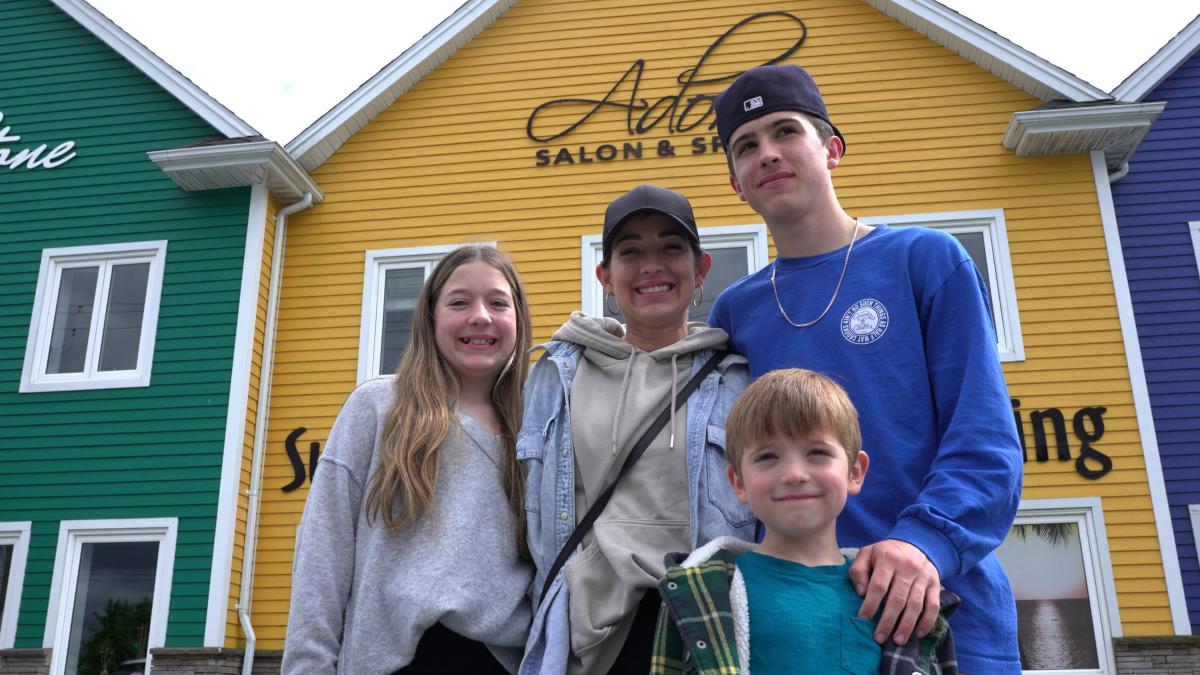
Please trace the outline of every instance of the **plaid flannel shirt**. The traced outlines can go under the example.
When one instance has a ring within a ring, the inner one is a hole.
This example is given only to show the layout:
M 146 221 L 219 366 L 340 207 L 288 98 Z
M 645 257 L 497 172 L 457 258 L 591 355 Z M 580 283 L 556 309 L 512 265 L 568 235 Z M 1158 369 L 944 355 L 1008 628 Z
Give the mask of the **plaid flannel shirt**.
M 707 560 L 686 568 L 680 566 L 686 556 L 672 553 L 666 557 L 667 570 L 658 587 L 664 602 L 659 614 L 651 663 L 651 675 L 742 675 L 730 594 L 731 585 L 736 569 L 735 554 L 721 549 Z M 942 609 L 933 630 L 924 638 L 899 646 L 889 639 L 883 646 L 880 673 L 886 675 L 958 675 L 956 656 L 947 618 L 959 604 L 959 597 L 944 589 L 941 596 Z

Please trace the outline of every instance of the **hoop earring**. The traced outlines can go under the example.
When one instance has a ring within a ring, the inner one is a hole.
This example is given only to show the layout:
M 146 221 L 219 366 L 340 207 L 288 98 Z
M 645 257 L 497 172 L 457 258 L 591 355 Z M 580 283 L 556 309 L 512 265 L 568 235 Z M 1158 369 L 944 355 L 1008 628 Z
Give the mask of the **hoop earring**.
M 704 292 L 703 285 L 701 284 L 694 289 L 692 301 L 692 306 L 698 308 L 702 304 L 704 296 Z
M 620 309 L 619 304 L 616 300 L 615 295 L 609 293 L 605 295 L 604 304 L 606 310 L 611 314 L 615 315 L 620 313 Z

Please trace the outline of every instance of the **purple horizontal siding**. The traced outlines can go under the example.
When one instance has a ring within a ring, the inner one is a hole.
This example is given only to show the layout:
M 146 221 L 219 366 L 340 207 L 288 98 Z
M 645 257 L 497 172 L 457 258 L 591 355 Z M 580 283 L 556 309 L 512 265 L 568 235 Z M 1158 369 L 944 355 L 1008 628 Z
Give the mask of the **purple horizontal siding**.
M 1192 631 L 1200 634 L 1200 568 L 1187 505 L 1200 502 L 1200 275 L 1188 227 L 1189 221 L 1200 221 L 1200 55 L 1195 55 L 1143 100 L 1167 102 L 1167 107 L 1132 159 L 1128 175 L 1113 185 L 1113 196 L 1147 380 Z

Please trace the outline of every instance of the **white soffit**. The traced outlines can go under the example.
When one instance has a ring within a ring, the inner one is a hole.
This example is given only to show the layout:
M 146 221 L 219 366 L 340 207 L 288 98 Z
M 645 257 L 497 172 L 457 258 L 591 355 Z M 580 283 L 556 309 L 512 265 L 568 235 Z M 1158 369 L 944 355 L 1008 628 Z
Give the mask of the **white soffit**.
M 341 145 L 493 22 L 505 11 L 515 4 L 517 0 L 468 0 L 452 14 L 287 144 L 286 149 L 308 171 L 314 170 L 327 160 Z
M 1110 171 L 1118 168 L 1129 159 L 1165 107 L 1165 103 L 1115 103 L 1083 107 L 1079 106 L 1014 112 L 1002 141 L 1004 148 L 1014 150 L 1017 156 L 1036 156 L 1088 152 L 1099 150 L 1104 152 L 1107 166 Z
M 171 94 L 222 134 L 229 137 L 256 136 L 257 131 L 118 26 L 84 0 L 51 0 L 63 11 Z
M 1064 99 L 1075 102 L 1096 101 L 1110 99 L 1107 93 L 1015 44 L 981 25 L 933 0 L 864 0 L 867 4 L 892 17 L 916 31 L 982 67 L 986 70 L 1041 100 Z
M 188 191 L 196 191 L 263 184 L 281 201 L 288 203 L 296 201 L 306 192 L 312 193 L 314 201 L 323 201 L 323 193 L 316 184 L 288 153 L 275 142 L 267 140 L 244 142 L 239 141 L 148 152 L 149 158 L 180 187 Z
M 1112 95 L 1119 101 L 1140 101 L 1200 49 L 1200 16 L 1199 15 L 1113 90 Z

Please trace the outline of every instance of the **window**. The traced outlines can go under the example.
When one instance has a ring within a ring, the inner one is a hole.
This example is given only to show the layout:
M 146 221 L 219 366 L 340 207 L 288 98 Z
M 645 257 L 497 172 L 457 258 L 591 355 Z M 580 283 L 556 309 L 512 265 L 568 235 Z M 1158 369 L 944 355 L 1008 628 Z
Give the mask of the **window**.
M 29 545 L 31 522 L 0 522 L 0 649 L 8 649 L 14 647 L 15 635 L 24 577 L 25 566 Z
M 1193 250 L 1197 263 L 1198 269 L 1200 269 L 1200 221 L 1191 221 L 1188 224 Z
M 1022 665 L 1025 673 L 1056 672 L 1111 674 L 1116 672 L 1111 640 L 1121 634 L 1101 506 L 1099 497 L 1065 499 L 1023 500 L 1013 527 L 996 553 L 1010 580 L 1016 599 Z
M 711 270 L 704 283 L 704 297 L 701 306 L 689 308 L 689 321 L 706 321 L 715 300 L 723 290 L 739 279 L 767 265 L 767 232 L 765 226 L 759 225 L 700 228 L 701 247 L 711 255 L 713 262 Z M 602 235 L 587 235 L 582 238 L 582 297 L 581 308 L 584 313 L 593 316 L 609 316 L 624 321 L 620 313 L 613 314 L 605 307 L 603 289 L 596 277 L 595 269 L 602 259 Z
M 149 649 L 164 646 L 177 528 L 177 518 L 129 520 L 65 521 L 61 523 L 46 624 L 45 646 L 53 648 L 51 672 L 68 674 L 112 671 L 123 662 L 145 659 L 149 669 Z
M 459 245 L 444 245 L 425 247 L 366 251 L 358 374 L 357 381 L 361 383 L 372 378 L 393 373 L 410 339 L 412 318 L 418 294 L 437 261 Z M 494 242 L 484 242 L 494 247 Z
M 166 241 L 50 249 L 43 251 L 23 370 L 20 391 L 29 392 L 149 386 L 165 256 Z
M 977 266 L 989 291 L 989 296 L 997 337 L 997 347 L 1001 361 L 1024 361 L 1024 354 L 1004 216 L 1001 209 L 974 211 L 948 212 L 894 216 L 861 217 L 861 223 L 872 225 L 887 224 L 894 227 L 921 226 L 947 231 L 962 244 Z

